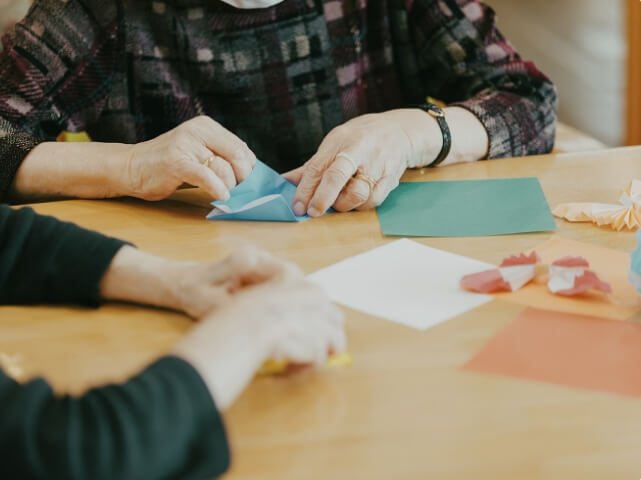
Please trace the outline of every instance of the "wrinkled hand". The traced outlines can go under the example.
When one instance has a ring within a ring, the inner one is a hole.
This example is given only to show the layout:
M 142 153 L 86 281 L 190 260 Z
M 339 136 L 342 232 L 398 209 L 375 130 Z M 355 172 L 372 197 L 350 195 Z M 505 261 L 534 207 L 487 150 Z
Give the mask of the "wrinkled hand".
M 169 196 L 184 183 L 203 188 L 214 200 L 225 200 L 229 198 L 229 190 L 249 176 L 256 162 L 256 157 L 246 144 L 235 135 L 207 116 L 199 116 L 185 122 L 172 130 L 153 139 L 132 146 L 124 174 L 127 178 L 122 183 L 128 185 L 129 195 L 147 200 L 159 200 Z
M 296 265 L 275 258 L 266 252 L 250 247 L 239 248 L 226 258 L 220 261 L 206 264 L 192 262 L 168 260 L 125 245 L 113 259 L 100 284 L 100 294 L 104 299 L 126 301 L 168 308 L 184 312 L 194 318 L 199 319 L 226 304 L 239 289 L 273 279 L 303 278 L 303 274 Z
M 308 214 L 312 216 L 321 215 L 333 206 L 337 211 L 366 210 L 379 206 L 397 185 L 406 168 L 429 164 L 440 151 L 442 140 L 436 121 L 423 111 L 416 109 L 404 109 L 357 117 L 330 131 L 321 144 L 316 154 L 300 168 L 288 172 L 283 176 L 298 185 L 292 207 L 297 215 Z
M 303 280 L 303 275 L 299 267 L 292 263 L 278 259 L 266 252 L 252 247 L 245 247 L 237 249 L 224 259 L 218 262 L 203 264 L 195 262 L 181 262 L 177 267 L 177 273 L 173 275 L 172 286 L 172 295 L 175 300 L 175 309 L 183 311 L 194 318 L 199 319 L 220 308 L 232 299 L 237 292 L 245 287 L 277 279 L 284 281 L 291 279 Z
M 204 380 L 218 407 L 223 410 L 229 407 L 246 386 L 262 363 L 269 358 L 288 360 L 297 364 L 308 364 L 323 365 L 330 353 L 343 351 L 346 346 L 342 314 L 319 289 L 301 276 L 297 278 L 274 278 L 263 283 L 238 290 L 224 307 L 209 315 L 188 334 L 174 349 L 172 353 L 183 358 L 193 365 Z

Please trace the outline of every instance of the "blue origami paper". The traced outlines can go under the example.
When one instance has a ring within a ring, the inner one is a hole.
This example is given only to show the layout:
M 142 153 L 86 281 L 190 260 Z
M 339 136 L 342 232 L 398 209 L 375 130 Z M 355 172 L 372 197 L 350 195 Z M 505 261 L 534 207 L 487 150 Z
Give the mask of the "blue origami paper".
M 631 253 L 629 276 L 630 283 L 636 288 L 639 293 L 641 293 L 641 230 L 639 230 L 636 235 L 637 242 L 637 246 L 635 250 Z
M 255 167 L 250 176 L 230 191 L 230 200 L 212 202 L 214 208 L 206 217 L 211 220 L 234 220 L 288 222 L 298 222 L 306 220 L 309 216 L 298 216 L 293 213 L 292 206 L 296 186 L 285 179 L 279 174 L 261 161 L 257 160 Z

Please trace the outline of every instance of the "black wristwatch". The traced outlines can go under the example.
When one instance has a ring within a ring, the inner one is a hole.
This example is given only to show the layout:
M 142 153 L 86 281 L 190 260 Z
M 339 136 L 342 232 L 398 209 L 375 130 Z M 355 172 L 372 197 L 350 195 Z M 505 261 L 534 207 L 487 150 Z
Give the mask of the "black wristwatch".
M 444 111 L 438 105 L 431 103 L 422 103 L 424 104 L 414 105 L 415 108 L 420 108 L 436 119 L 441 131 L 443 139 L 442 148 L 434 161 L 427 165 L 429 167 L 434 167 L 440 164 L 449 154 L 451 147 L 451 135 L 450 130 L 446 121 Z

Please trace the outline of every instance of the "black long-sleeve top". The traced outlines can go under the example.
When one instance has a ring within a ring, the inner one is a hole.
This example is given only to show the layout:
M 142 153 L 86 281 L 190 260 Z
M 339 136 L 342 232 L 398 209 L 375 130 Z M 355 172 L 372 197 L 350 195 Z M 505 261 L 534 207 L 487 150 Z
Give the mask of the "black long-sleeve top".
M 190 364 L 176 357 L 165 357 L 157 361 L 126 383 L 92 389 L 80 397 L 56 396 L 44 379 L 36 379 L 24 384 L 18 383 L 0 371 L 0 479 L 59 479 L 205 479 L 220 475 L 229 466 L 229 451 L 222 420 L 202 379 Z M 37 215 L 27 207 L 16 211 L 0 204 L 0 304 L 52 303 L 56 302 L 94 304 L 99 303 L 99 282 L 123 242 L 44 216 Z

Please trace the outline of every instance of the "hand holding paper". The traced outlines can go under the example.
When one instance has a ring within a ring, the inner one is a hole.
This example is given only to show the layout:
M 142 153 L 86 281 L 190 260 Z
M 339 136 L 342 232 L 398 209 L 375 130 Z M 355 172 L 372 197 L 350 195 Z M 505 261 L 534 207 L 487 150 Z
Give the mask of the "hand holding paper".
M 608 226 L 617 231 L 627 228 L 634 231 L 638 229 L 641 225 L 641 180 L 634 179 L 621 195 L 619 199 L 619 204 L 587 203 L 567 203 L 558 205 L 552 212 L 554 216 L 565 219 L 571 222 L 592 222 L 599 226 Z
M 292 209 L 292 203 L 296 190 L 296 186 L 288 181 L 275 171 L 257 159 L 254 170 L 249 177 L 230 192 L 231 196 L 229 200 L 212 202 L 214 208 L 206 217 L 211 220 L 238 220 L 261 221 L 296 222 L 304 221 L 310 217 L 306 215 L 300 216 L 295 215 Z

